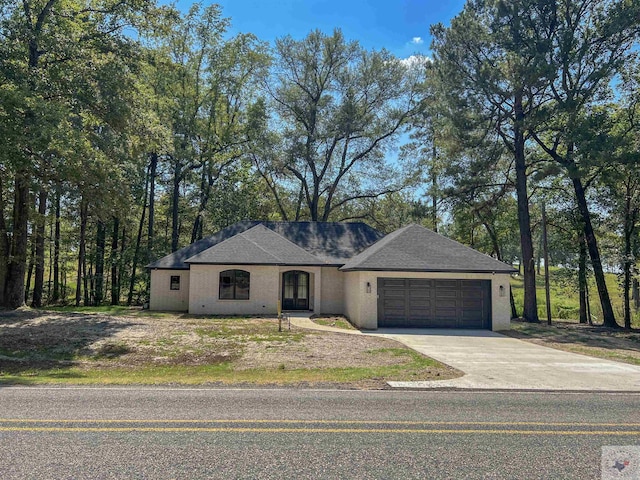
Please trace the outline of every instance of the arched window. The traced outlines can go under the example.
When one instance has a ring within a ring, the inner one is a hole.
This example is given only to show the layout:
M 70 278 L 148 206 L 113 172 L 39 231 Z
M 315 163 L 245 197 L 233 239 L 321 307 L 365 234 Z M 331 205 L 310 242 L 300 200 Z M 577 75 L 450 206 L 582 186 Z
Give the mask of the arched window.
M 250 273 L 242 270 L 227 270 L 220 273 L 219 282 L 219 299 L 248 300 L 249 298 L 250 280 Z

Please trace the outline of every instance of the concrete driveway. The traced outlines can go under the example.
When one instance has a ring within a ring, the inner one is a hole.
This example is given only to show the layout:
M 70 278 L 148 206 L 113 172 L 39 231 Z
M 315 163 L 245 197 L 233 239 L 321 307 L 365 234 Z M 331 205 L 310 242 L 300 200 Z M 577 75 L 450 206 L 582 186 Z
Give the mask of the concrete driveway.
M 417 351 L 462 371 L 466 374 L 458 379 L 423 382 L 388 382 L 392 387 L 434 388 L 501 389 L 585 391 L 640 391 L 640 366 L 636 366 L 557 350 L 508 337 L 494 332 L 482 330 L 396 329 L 380 329 L 367 335 L 382 336 L 398 341 Z

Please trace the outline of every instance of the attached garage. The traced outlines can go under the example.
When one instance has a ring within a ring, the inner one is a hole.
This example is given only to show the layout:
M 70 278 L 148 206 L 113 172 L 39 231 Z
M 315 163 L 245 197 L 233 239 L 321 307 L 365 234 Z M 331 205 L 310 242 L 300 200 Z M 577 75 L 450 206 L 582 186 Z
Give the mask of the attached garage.
M 384 278 L 378 278 L 378 327 L 458 328 L 491 329 L 491 280 L 396 278 Z
M 382 327 L 483 329 L 500 330 L 508 329 L 510 324 L 509 285 L 510 275 L 516 270 L 504 263 L 418 225 L 412 225 L 391 233 L 356 256 L 339 269 L 345 273 L 345 310 L 351 321 L 361 328 L 374 329 Z

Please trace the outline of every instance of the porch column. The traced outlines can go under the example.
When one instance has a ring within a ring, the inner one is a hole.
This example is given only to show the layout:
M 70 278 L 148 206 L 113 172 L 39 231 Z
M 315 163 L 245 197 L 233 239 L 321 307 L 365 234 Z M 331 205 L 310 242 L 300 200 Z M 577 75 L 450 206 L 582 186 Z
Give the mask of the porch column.
M 314 303 L 313 314 L 320 314 L 322 311 L 321 306 L 322 276 L 321 278 L 322 267 L 316 267 L 313 269 L 314 275 Z

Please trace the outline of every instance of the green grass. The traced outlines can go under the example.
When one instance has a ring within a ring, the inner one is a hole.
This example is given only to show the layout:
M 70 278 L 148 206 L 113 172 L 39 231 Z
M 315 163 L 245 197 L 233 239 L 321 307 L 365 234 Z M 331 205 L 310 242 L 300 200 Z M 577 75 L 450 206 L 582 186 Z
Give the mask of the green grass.
M 190 366 L 173 365 L 169 366 L 150 366 L 138 368 L 96 368 L 88 370 L 75 367 L 41 370 L 35 369 L 23 372 L 18 375 L 0 372 L 0 384 L 76 384 L 125 385 L 136 384 L 155 385 L 166 384 L 199 385 L 211 383 L 233 384 L 280 385 L 291 385 L 305 383 L 355 383 L 374 379 L 395 380 L 411 380 L 422 379 L 429 368 L 440 368 L 441 364 L 414 351 L 401 349 L 381 349 L 371 351 L 372 355 L 391 352 L 394 356 L 406 356 L 407 362 L 402 364 L 365 367 L 300 369 L 282 364 L 276 368 L 260 368 L 244 370 L 234 370 L 232 362 L 228 362 L 212 365 Z
M 573 276 L 571 271 L 558 267 L 550 267 L 550 298 L 552 319 L 579 321 L 579 299 L 577 285 L 577 277 Z M 605 279 L 616 318 L 620 325 L 623 321 L 623 297 L 618 278 L 615 274 L 605 274 Z M 594 279 L 590 276 L 588 288 L 590 296 L 589 300 L 593 322 L 597 324 L 602 322 L 602 311 Z M 538 315 L 542 321 L 547 318 L 544 280 L 544 270 L 541 275 L 536 275 L 536 286 L 538 310 Z M 518 313 L 522 315 L 523 299 L 524 294 L 523 287 L 523 278 L 519 276 L 511 279 L 511 285 Z M 640 311 L 632 312 L 632 327 L 640 329 Z

